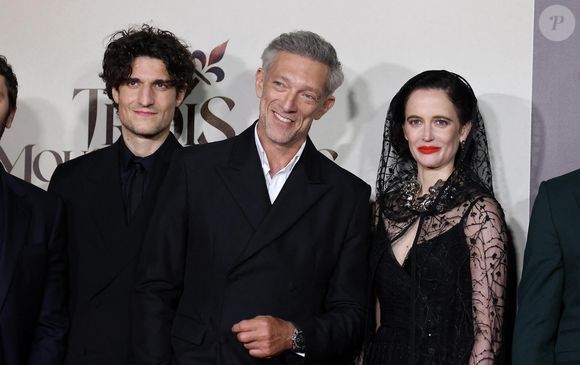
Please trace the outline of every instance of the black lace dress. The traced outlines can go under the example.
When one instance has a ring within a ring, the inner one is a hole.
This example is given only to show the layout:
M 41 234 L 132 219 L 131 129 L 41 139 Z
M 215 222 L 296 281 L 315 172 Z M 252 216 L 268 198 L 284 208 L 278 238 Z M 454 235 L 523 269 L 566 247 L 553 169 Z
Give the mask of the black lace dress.
M 373 263 L 376 267 L 374 277 L 374 289 L 380 305 L 380 325 L 367 349 L 365 359 L 365 364 L 479 364 L 492 363 L 497 356 L 501 342 L 501 332 L 506 270 L 506 257 L 505 252 L 506 234 L 501 209 L 493 197 L 475 197 L 444 213 L 433 215 L 417 215 L 403 225 L 384 218 L 378 228 L 373 251 Z M 419 226 L 413 245 L 402 265 L 394 257 L 391 244 L 417 222 Z
M 377 199 L 373 242 L 370 260 L 371 275 L 375 297 L 380 306 L 380 320 L 378 326 L 370 326 L 363 359 L 365 365 L 393 364 L 434 365 L 498 364 L 501 354 L 507 268 L 507 236 L 503 211 L 494 196 L 486 133 L 475 95 L 466 81 L 458 75 L 444 71 L 427 71 L 408 81 L 391 101 L 385 124 L 381 157 L 377 179 Z M 448 178 L 430 189 L 431 194 L 417 198 L 420 188 L 417 183 L 418 168 L 406 145 L 401 126 L 407 97 L 418 81 L 434 75 L 445 79 L 451 77 L 468 90 L 472 103 L 471 128 L 467 139 L 460 145 L 455 157 L 454 170 Z M 392 247 L 406 233 L 412 234 L 416 230 L 413 242 L 403 263 L 397 262 Z

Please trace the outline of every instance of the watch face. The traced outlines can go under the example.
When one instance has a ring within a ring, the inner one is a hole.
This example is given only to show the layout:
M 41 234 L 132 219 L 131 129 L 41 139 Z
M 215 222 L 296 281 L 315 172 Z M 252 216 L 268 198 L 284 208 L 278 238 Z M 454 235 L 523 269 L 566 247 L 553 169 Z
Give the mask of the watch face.
M 293 334 L 292 337 L 293 347 L 293 351 L 298 352 L 304 352 L 305 350 L 305 346 L 304 335 L 302 331 L 297 329 L 295 329 Z

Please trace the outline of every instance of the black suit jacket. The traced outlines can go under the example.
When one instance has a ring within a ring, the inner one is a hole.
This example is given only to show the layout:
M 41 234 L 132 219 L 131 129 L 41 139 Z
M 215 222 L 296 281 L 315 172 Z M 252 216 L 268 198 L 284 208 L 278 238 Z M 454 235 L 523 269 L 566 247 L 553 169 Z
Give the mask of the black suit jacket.
M 132 297 L 134 290 L 134 272 L 145 230 L 148 225 L 153 203 L 157 196 L 157 189 L 165 175 L 172 153 L 181 146 L 171 133 L 160 149 L 149 182 L 148 188 L 130 224 L 126 225 L 125 210 L 122 196 L 119 163 L 119 140 L 113 145 L 72 160 L 57 167 L 51 181 L 49 189 L 62 197 L 66 208 L 67 235 L 69 243 L 70 277 L 69 283 L 71 295 L 71 326 L 66 360 L 68 364 L 123 364 L 134 363 L 130 332 Z
M 30 184 L 8 174 L 0 166 L 0 182 L 2 189 L 3 228 L 0 249 L 0 363 L 4 365 L 43 364 L 61 364 L 65 347 L 67 324 L 66 301 L 66 249 L 62 224 L 62 204 L 57 198 Z
M 163 190 L 164 197 L 146 241 L 138 274 L 136 313 L 138 364 L 283 364 L 301 362 L 327 364 L 339 364 L 347 362 L 362 335 L 367 307 L 367 261 L 369 218 L 369 186 L 319 153 L 310 140 L 273 205 L 270 202 L 254 139 L 253 126 L 239 136 L 222 142 L 185 149 L 173 165 Z M 269 360 L 252 359 L 231 331 L 232 324 L 259 315 L 270 315 L 291 321 L 304 331 L 306 342 L 306 360 L 289 351 Z
M 513 344 L 513 364 L 518 365 L 580 364 L 580 169 L 542 183 L 532 211 L 525 251 L 523 271 L 518 294 L 518 309 Z

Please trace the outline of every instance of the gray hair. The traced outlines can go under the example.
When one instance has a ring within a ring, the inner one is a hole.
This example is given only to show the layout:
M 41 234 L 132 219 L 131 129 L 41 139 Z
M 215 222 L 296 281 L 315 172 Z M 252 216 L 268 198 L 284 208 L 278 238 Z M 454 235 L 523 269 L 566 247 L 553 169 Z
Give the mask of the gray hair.
M 325 86 L 327 95 L 332 95 L 337 88 L 343 83 L 344 77 L 341 64 L 337 57 L 336 51 L 331 44 L 315 33 L 308 31 L 294 31 L 296 32 L 284 33 L 272 40 L 263 52 L 261 57 L 262 61 L 262 68 L 266 74 L 278 53 L 278 52 L 283 51 L 312 59 L 328 66 L 329 68 L 329 75 Z

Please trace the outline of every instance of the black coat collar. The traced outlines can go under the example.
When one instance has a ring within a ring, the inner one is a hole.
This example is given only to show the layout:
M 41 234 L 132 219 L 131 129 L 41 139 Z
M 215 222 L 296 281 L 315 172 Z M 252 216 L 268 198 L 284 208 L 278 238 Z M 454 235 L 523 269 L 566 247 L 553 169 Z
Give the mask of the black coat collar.
M 246 218 L 255 229 L 255 233 L 232 267 L 232 271 L 242 263 L 273 242 L 293 225 L 319 200 L 330 190 L 331 186 L 323 182 L 321 168 L 321 159 L 325 158 L 316 149 L 310 139 L 307 140 L 305 148 L 300 159 L 297 163 L 273 205 L 270 205 L 265 181 L 254 139 L 253 124 L 233 141 L 233 145 L 227 166 L 223 166 L 217 169 L 224 183 L 244 213 Z

